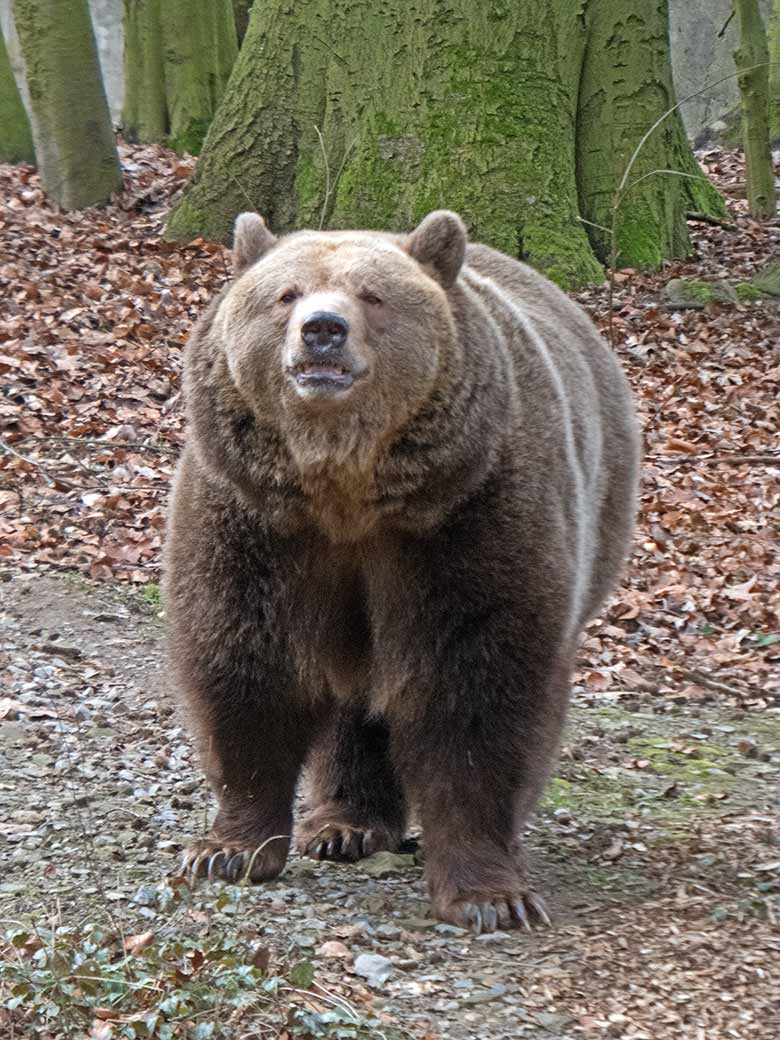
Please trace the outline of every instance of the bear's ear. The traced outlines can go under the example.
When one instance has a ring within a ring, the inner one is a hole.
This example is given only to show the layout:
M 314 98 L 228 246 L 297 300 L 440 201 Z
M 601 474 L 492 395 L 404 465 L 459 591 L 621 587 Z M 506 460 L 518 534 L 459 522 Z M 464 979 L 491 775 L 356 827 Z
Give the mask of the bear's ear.
M 444 288 L 448 288 L 455 282 L 464 260 L 467 241 L 466 229 L 460 217 L 452 211 L 440 210 L 429 213 L 410 235 L 407 244 L 408 253 L 421 264 L 433 268 L 433 274 Z
M 236 277 L 240 275 L 249 267 L 262 257 L 277 240 L 267 227 L 262 217 L 254 212 L 245 212 L 238 215 L 234 225 L 233 260 L 234 272 Z

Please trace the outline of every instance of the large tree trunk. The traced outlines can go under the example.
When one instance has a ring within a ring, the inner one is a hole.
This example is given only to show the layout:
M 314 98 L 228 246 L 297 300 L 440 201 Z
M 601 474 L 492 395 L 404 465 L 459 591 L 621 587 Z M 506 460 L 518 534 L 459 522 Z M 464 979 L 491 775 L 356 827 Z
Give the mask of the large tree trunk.
M 745 157 L 748 202 L 751 215 L 759 219 L 773 217 L 776 211 L 776 201 L 773 165 L 769 142 L 769 51 L 766 31 L 757 0 L 735 0 L 735 9 L 739 19 L 740 31 L 740 45 L 735 54 L 735 62 L 738 70 L 744 70 L 739 78 L 741 115 Z
M 252 204 L 280 231 L 296 225 L 411 227 L 429 209 L 445 206 L 461 211 L 474 236 L 535 265 L 566 287 L 600 279 L 610 249 L 603 234 L 581 223 L 579 215 L 611 227 L 611 208 L 619 178 L 645 130 L 674 103 L 670 70 L 666 0 L 526 0 L 521 4 L 443 0 L 390 0 L 378 6 L 362 0 L 325 0 L 317 5 L 289 5 L 279 0 L 254 5 L 247 35 L 194 178 L 169 222 L 168 235 L 183 239 L 199 234 L 225 241 L 236 212 Z M 653 266 L 665 256 L 685 255 L 688 249 L 685 208 L 722 212 L 719 197 L 705 183 L 672 176 L 648 177 L 622 200 L 619 228 L 620 263 Z M 699 172 L 675 112 L 650 139 L 635 172 L 639 176 L 657 167 Z
M 13 0 L 13 10 L 31 103 L 31 120 L 35 151 L 44 189 L 51 198 L 65 209 L 77 209 L 106 202 L 113 191 L 121 187 L 122 180 L 114 136 L 104 90 L 87 0 Z
M 123 117 L 124 131 L 128 139 L 145 143 L 164 141 L 178 151 L 198 152 L 223 92 L 238 51 L 236 23 L 232 0 L 125 0 L 125 97 Z
M 12 71 L 4 38 L 0 31 L 0 161 L 14 163 L 24 162 L 35 163 L 35 157 L 31 131 L 27 114 L 21 99 L 20 93 Z
M 588 221 L 609 229 L 610 234 L 593 227 L 590 234 L 600 257 L 608 253 L 614 228 L 619 260 L 633 266 L 656 268 L 664 258 L 685 256 L 690 251 L 685 211 L 725 215 L 722 203 L 696 162 L 677 111 L 669 115 L 648 138 L 634 158 L 637 147 L 654 123 L 677 104 L 672 81 L 669 42 L 668 3 L 664 0 L 602 0 L 591 4 L 591 21 L 580 87 L 577 129 L 577 152 L 581 213 Z M 630 173 L 617 199 L 616 190 L 630 164 Z

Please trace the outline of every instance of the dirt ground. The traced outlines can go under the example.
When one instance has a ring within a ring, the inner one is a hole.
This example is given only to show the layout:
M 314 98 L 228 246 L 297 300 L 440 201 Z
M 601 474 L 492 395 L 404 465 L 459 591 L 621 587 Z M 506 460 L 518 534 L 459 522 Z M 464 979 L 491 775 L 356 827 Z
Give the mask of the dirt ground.
M 590 1037 L 774 1040 L 780 1033 L 780 813 L 780 719 L 775 712 L 761 714 L 629 692 L 618 696 L 577 696 L 560 767 L 529 835 L 536 877 L 554 915 L 554 927 L 530 935 L 498 933 L 477 938 L 431 920 L 415 852 L 343 866 L 292 859 L 278 881 L 240 891 L 240 904 L 214 902 L 219 886 L 203 882 L 176 911 L 176 928 L 197 930 L 231 919 L 238 932 L 261 939 L 281 957 L 297 950 L 311 957 L 322 983 L 421 1038 Z M 176 868 L 184 842 L 205 828 L 211 804 L 166 683 L 158 607 L 136 592 L 65 575 L 4 572 L 2 667 L 6 678 L 0 710 L 0 893 L 4 919 L 85 921 L 110 911 L 128 934 L 173 927 L 170 909 L 157 906 L 155 890 Z M 373 974 L 355 974 L 361 953 L 383 957 Z

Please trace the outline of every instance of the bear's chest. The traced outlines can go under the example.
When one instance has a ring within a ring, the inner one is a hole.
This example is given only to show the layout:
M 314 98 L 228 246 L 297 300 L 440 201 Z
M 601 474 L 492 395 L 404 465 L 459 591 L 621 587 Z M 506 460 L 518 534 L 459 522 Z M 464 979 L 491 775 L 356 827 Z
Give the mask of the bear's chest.
M 312 467 L 303 473 L 300 479 L 309 518 L 319 529 L 331 544 L 338 546 L 348 543 L 355 544 L 366 538 L 376 527 L 379 516 L 375 503 L 376 498 L 371 477 L 355 468 L 347 467 L 321 469 Z M 343 566 L 344 562 L 336 551 L 327 562 L 338 568 Z
M 387 697 L 408 679 L 418 599 L 413 580 L 391 538 L 375 535 L 357 542 L 335 543 L 318 535 L 310 540 L 298 560 L 290 622 L 295 635 L 293 642 L 303 671 L 316 684 L 315 676 L 324 677 L 331 693 L 340 698 L 371 695 L 372 704 L 380 712 Z

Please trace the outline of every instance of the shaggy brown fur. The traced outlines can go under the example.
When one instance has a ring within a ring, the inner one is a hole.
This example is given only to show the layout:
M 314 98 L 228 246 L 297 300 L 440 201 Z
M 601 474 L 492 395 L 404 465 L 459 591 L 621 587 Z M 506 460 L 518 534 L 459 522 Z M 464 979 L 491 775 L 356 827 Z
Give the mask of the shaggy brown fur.
M 239 278 L 205 313 L 185 355 L 190 435 L 177 475 L 167 548 L 165 590 L 174 665 L 220 805 L 210 837 L 190 854 L 194 869 L 230 878 L 249 868 L 254 879 L 273 877 L 284 866 L 291 834 L 293 794 L 304 764 L 309 763 L 311 810 L 298 831 L 302 848 L 314 856 L 348 860 L 399 844 L 410 804 L 417 808 L 426 839 L 426 870 L 435 911 L 441 918 L 479 931 L 521 924 L 545 914 L 526 877 L 519 835 L 556 757 L 579 633 L 609 592 L 624 559 L 633 523 L 639 440 L 627 384 L 614 358 L 579 308 L 536 272 L 482 245 L 470 245 L 457 215 L 438 211 L 406 237 L 367 232 L 302 232 L 276 240 L 256 215 L 244 214 L 237 221 L 235 255 Z

